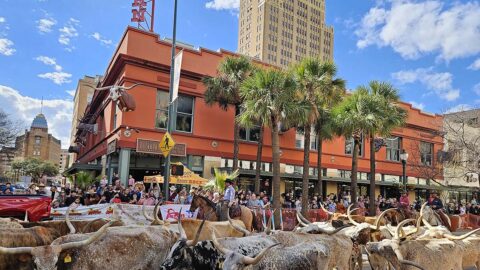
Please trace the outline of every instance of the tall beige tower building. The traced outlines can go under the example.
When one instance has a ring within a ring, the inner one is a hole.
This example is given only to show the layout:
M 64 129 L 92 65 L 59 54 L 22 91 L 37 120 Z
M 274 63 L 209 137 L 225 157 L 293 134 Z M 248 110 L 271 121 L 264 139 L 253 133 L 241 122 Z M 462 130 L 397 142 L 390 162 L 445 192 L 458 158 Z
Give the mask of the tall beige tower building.
M 316 57 L 324 61 L 333 60 L 334 28 L 325 24 L 325 0 L 240 0 L 238 52 L 277 66 L 285 67 L 306 57 Z
M 94 87 L 96 87 L 97 83 L 100 79 L 96 77 L 84 76 L 84 78 L 79 80 L 77 86 L 73 101 L 74 101 L 74 107 L 72 120 L 71 133 L 71 137 L 70 142 L 72 146 L 74 145 L 75 135 L 77 131 L 77 127 L 80 119 L 84 116 L 85 109 L 93 98 L 94 91 Z M 75 162 L 77 154 L 72 151 L 71 152 L 68 159 L 68 163 L 66 164 L 66 168 L 68 168 Z

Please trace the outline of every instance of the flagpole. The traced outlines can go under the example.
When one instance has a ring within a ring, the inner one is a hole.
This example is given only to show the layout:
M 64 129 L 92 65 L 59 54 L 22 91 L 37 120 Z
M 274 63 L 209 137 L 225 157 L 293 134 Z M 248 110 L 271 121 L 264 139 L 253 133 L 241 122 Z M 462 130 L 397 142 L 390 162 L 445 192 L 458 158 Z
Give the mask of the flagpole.
M 172 42 L 171 59 L 170 79 L 169 90 L 169 105 L 167 127 L 167 132 L 171 133 L 173 129 L 173 121 L 176 117 L 175 116 L 173 100 L 174 71 L 175 65 L 176 41 L 176 32 L 177 10 L 177 1 L 179 0 L 174 0 L 174 7 L 173 30 Z M 170 153 L 166 158 L 164 172 L 164 192 L 165 196 L 164 200 L 167 201 L 169 196 L 170 165 L 171 162 L 170 157 Z

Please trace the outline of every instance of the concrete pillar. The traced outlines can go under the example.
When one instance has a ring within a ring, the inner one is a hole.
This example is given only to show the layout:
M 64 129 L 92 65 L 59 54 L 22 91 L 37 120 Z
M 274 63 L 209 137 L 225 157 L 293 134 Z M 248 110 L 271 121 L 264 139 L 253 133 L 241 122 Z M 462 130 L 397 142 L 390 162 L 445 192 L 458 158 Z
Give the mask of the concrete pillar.
M 130 155 L 131 149 L 126 148 L 122 148 L 121 150 L 120 148 L 119 159 L 119 164 L 118 171 L 121 182 L 123 185 L 128 186 L 129 167 L 130 159 Z
M 107 156 L 105 155 L 104 154 L 101 158 L 101 167 L 102 165 L 101 174 L 100 174 L 103 178 L 103 175 L 106 175 L 107 171 L 106 172 L 107 162 Z

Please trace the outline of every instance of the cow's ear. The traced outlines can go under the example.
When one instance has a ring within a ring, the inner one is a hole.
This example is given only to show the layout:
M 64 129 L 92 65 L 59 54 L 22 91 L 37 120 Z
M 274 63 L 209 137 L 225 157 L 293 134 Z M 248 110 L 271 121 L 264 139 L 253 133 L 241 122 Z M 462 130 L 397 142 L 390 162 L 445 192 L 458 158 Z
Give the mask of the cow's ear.
M 23 263 L 25 263 L 31 260 L 32 260 L 32 256 L 29 254 L 22 254 L 18 256 L 18 260 Z

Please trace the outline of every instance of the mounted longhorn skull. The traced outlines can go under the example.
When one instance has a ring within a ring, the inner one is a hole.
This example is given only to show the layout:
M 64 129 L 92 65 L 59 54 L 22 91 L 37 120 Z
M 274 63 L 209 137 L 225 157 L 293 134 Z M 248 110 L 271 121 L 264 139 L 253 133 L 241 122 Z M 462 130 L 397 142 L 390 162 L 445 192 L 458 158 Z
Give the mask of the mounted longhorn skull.
M 132 95 L 128 94 L 129 93 L 125 92 L 137 86 L 142 85 L 144 84 L 142 83 L 137 83 L 133 85 L 128 87 L 116 85 L 97 88 L 93 88 L 97 91 L 103 91 L 108 90 L 110 91 L 109 95 L 109 99 L 110 99 L 114 102 L 118 102 L 118 105 L 121 111 L 134 111 L 136 108 L 136 104 L 134 99 Z

